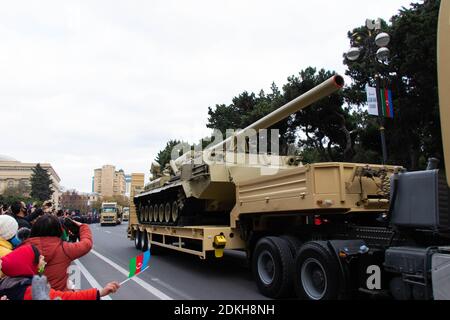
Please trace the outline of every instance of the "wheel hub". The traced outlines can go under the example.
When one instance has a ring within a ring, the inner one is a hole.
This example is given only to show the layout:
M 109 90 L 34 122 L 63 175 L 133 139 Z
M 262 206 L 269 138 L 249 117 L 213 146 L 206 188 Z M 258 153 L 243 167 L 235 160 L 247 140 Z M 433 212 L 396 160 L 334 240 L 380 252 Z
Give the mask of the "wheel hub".
M 328 288 L 328 283 L 326 273 L 324 268 L 321 263 L 317 260 L 313 258 L 309 258 L 302 264 L 301 271 L 301 283 L 304 290 L 307 296 L 312 300 L 321 300 L 325 295 Z
M 275 275 L 275 266 L 274 259 L 272 255 L 269 251 L 266 250 L 261 253 L 258 258 L 257 264 L 258 272 L 259 277 L 261 280 L 265 285 L 269 285 L 273 283 Z

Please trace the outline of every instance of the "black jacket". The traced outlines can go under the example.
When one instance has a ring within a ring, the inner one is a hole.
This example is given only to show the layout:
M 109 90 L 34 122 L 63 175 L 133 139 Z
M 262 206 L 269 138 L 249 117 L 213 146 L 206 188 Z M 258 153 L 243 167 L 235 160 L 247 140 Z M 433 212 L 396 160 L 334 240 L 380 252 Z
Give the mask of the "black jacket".
M 31 285 L 32 281 L 32 277 L 5 277 L 0 280 L 0 297 L 6 296 L 10 300 L 23 300 L 25 293 L 26 289 Z
M 35 210 L 33 213 L 28 215 L 24 217 L 22 217 L 15 215 L 14 216 L 18 224 L 19 229 L 22 228 L 26 228 L 31 229 L 32 225 L 31 226 L 31 222 L 40 216 L 42 212 L 42 210 Z

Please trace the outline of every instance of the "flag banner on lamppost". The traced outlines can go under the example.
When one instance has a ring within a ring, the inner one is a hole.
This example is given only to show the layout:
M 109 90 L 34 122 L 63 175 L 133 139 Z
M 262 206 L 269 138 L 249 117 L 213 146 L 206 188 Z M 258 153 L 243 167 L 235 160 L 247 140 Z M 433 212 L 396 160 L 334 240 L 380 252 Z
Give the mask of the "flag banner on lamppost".
M 379 110 L 377 100 L 377 93 L 376 88 L 368 86 L 366 86 L 366 90 L 368 107 L 368 111 L 369 115 L 378 116 L 379 116 Z
M 381 109 L 384 117 L 389 118 L 394 118 L 393 104 L 392 99 L 392 91 L 387 89 L 380 89 L 381 101 Z
M 392 98 L 392 91 L 388 89 L 380 89 L 379 93 L 381 98 L 380 101 L 380 106 L 378 103 L 377 94 L 377 89 L 373 87 L 367 86 L 366 91 L 368 107 L 368 111 L 369 115 L 378 116 L 382 116 L 393 119 L 394 118 L 394 114 Z

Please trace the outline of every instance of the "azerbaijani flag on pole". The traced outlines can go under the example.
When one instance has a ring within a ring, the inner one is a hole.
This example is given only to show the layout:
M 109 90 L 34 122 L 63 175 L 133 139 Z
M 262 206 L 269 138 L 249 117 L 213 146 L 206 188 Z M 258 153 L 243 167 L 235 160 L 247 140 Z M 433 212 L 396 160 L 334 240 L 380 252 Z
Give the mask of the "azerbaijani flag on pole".
M 129 265 L 129 274 L 128 278 L 130 278 L 136 275 L 137 275 L 143 271 L 148 268 L 148 264 L 150 259 L 150 251 L 148 251 L 138 256 L 131 259 Z
M 389 118 L 394 118 L 394 114 L 392 98 L 392 91 L 387 89 L 380 89 L 381 103 L 381 108 L 383 116 Z

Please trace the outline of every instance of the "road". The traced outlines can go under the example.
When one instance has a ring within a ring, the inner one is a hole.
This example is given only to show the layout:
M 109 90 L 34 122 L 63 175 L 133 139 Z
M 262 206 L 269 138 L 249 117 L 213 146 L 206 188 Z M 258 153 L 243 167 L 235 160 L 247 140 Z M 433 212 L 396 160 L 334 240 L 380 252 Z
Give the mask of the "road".
M 105 298 L 115 300 L 198 300 L 258 300 L 267 299 L 258 292 L 250 271 L 246 265 L 244 255 L 239 252 L 226 252 L 223 259 L 203 261 L 197 257 L 181 253 L 169 251 L 170 253 L 151 257 L 148 269 L 138 276 L 122 285 L 117 293 Z M 76 261 L 75 264 L 81 272 L 81 288 L 100 287 L 111 281 L 124 281 L 127 277 L 129 260 L 141 253 L 134 248 L 134 243 L 127 238 L 126 234 L 127 222 L 121 225 L 113 227 L 101 227 L 97 224 L 90 225 L 94 239 L 94 248 L 89 254 Z

